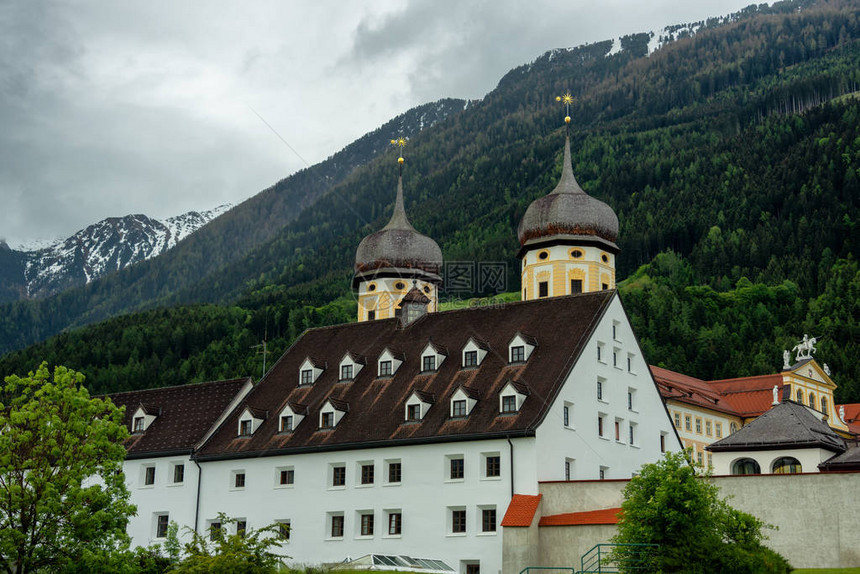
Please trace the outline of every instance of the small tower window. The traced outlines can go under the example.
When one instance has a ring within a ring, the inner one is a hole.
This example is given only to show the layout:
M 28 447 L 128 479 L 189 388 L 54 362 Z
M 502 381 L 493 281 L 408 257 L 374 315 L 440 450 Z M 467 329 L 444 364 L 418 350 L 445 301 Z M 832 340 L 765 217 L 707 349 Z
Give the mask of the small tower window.
M 371 321 L 375 320 L 376 316 L 375 310 L 370 310 L 372 311 L 368 311 L 367 321 Z
M 582 257 L 583 256 L 583 252 L 582 251 L 578 249 L 573 249 L 570 253 L 571 258 L 577 259 Z
M 398 282 L 395 284 L 395 288 L 399 290 L 402 290 L 406 288 L 406 284 L 402 282 Z
M 372 283 L 368 286 L 368 290 L 371 291 L 371 292 L 376 290 L 377 288 L 376 284 Z
M 606 283 L 602 283 L 602 290 L 607 290 L 609 289 L 609 285 Z
M 604 263 L 608 262 L 608 256 L 605 254 L 604 253 L 601 257 L 601 259 Z
M 582 293 L 583 288 L 582 287 L 582 279 L 572 279 L 570 283 L 571 287 L 571 294 Z
M 549 252 L 547 251 L 542 251 L 538 254 L 538 258 L 542 260 L 544 260 L 548 258 L 549 254 Z
M 537 295 L 541 298 L 546 297 L 548 297 L 548 282 L 539 282 L 538 287 L 539 294 Z

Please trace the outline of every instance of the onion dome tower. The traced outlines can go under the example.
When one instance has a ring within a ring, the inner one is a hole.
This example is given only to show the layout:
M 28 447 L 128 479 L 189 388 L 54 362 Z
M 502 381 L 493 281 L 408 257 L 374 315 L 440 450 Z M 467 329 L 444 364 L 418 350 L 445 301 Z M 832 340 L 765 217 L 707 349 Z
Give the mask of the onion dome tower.
M 566 134 L 561 178 L 553 191 L 530 204 L 519 225 L 518 236 L 521 246 L 518 256 L 522 261 L 522 300 L 528 300 L 615 288 L 615 257 L 619 250 L 615 242 L 618 234 L 618 218 L 610 206 L 586 194 L 576 180 L 572 168 L 569 131 L 571 95 L 567 93 L 562 97 L 555 98 L 566 105 Z
M 402 150 L 406 143 L 404 137 L 390 142 L 400 147 L 401 153 L 398 162 L 400 169 L 395 203 L 392 217 L 386 226 L 364 238 L 357 248 L 354 270 L 353 287 L 358 293 L 358 322 L 399 316 L 401 302 L 413 286 L 428 297 L 427 312 L 437 311 L 438 289 L 442 282 L 440 274 L 442 263 L 441 249 L 435 241 L 419 232 L 409 223 L 404 208 L 402 174 L 403 157 Z

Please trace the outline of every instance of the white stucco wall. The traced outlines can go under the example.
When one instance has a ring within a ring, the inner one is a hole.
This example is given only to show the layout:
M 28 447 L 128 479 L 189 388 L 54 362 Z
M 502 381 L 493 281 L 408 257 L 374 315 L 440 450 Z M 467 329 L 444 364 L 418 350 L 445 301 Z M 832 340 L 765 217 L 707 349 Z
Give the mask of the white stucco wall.
M 807 448 L 803 449 L 792 449 L 720 452 L 713 452 L 714 469 L 713 475 L 731 475 L 734 462 L 740 459 L 749 458 L 758 462 L 762 474 L 772 474 L 773 463 L 778 459 L 784 457 L 792 457 L 800 461 L 803 473 L 810 473 L 819 472 L 818 465 L 837 453 L 819 448 Z
M 283 552 L 291 556 L 294 563 L 319 564 L 357 558 L 370 553 L 399 554 L 444 560 L 459 572 L 465 571 L 465 562 L 479 561 L 482 572 L 495 574 L 501 570 L 501 525 L 495 533 L 481 533 L 481 509 L 495 506 L 497 524 L 501 522 L 511 496 L 510 444 L 502 439 L 316 453 L 206 462 L 202 463 L 200 530 L 204 531 L 219 512 L 247 520 L 248 528 L 257 528 L 281 520 L 289 520 L 292 528 L 290 541 L 283 546 Z M 536 491 L 534 439 L 512 439 L 517 470 L 514 477 L 516 488 Z M 451 534 L 451 508 L 466 509 L 467 527 L 465 534 Z M 501 464 L 501 477 L 486 478 L 484 456 L 489 453 L 498 454 Z M 402 516 L 402 535 L 389 537 L 386 511 L 399 510 Z M 451 455 L 463 455 L 465 468 L 465 479 L 452 481 L 449 477 Z M 344 537 L 336 539 L 330 537 L 329 513 L 342 513 L 344 517 Z M 291 465 L 295 470 L 295 485 L 285 488 L 277 484 L 277 468 Z M 387 484 L 387 461 L 400 460 L 402 467 L 402 482 L 395 485 Z M 344 464 L 346 468 L 346 486 L 331 487 L 331 464 Z M 372 512 L 374 516 L 374 535 L 360 537 L 360 512 Z M 360 485 L 360 465 L 374 463 L 374 485 Z M 241 469 L 246 476 L 244 489 L 234 489 L 233 474 Z
M 660 436 L 664 434 L 666 451 L 678 451 L 681 447 L 623 310 L 620 300 L 616 295 L 586 345 L 580 359 L 571 371 L 563 388 L 537 432 L 538 479 L 542 481 L 565 480 L 565 460 L 571 462 L 570 480 L 600 479 L 600 468 L 604 469 L 604 478 L 629 478 L 645 463 L 655 462 L 661 457 Z M 598 416 L 603 416 L 603 438 L 598 435 Z M 569 407 L 569 426 L 564 425 L 564 405 Z M 602 380 L 602 399 L 597 398 L 597 380 Z M 615 420 L 619 421 L 620 441 L 615 438 Z M 632 409 L 628 407 L 628 391 L 634 392 Z M 630 445 L 629 428 L 634 425 L 634 442 Z M 597 347 L 602 347 L 599 361 Z M 535 493 L 517 491 L 523 494 Z

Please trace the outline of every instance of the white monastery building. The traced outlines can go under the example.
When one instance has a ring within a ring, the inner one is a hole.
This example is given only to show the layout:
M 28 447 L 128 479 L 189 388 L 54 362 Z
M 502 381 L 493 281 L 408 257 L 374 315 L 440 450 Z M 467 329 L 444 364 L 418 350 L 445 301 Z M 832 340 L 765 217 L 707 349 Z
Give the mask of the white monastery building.
M 501 521 L 515 495 L 537 495 L 539 481 L 628 478 L 668 450 L 680 450 L 681 443 L 614 287 L 618 220 L 609 206 L 587 195 L 574 179 L 567 140 L 559 186 L 530 205 L 519 228 L 524 301 L 491 307 L 436 312 L 442 255 L 437 243 L 413 229 L 404 212 L 402 180 L 398 185 L 393 217 L 383 229 L 365 238 L 357 250 L 354 285 L 359 295 L 358 323 L 307 330 L 255 386 L 245 379 L 112 395 L 114 402 L 126 406 L 126 421 L 133 434 L 124 471 L 138 512 L 128 527 L 135 546 L 161 542 L 171 521 L 205 532 L 221 526 L 217 515 L 222 512 L 240 521 L 231 528 L 255 528 L 282 522 L 283 552 L 298 564 L 334 563 L 374 555 L 395 555 L 429 570 L 495 574 L 502 569 Z

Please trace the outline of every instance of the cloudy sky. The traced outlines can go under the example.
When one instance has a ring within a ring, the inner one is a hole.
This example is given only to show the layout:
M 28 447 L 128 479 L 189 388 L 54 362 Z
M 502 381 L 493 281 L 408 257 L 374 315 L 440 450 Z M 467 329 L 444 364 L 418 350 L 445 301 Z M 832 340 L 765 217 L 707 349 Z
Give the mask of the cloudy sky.
M 480 98 L 494 87 L 505 72 L 553 48 L 567 47 L 736 11 L 750 0 L 385 0 L 125 1 L 0 1 L 0 237 L 12 245 L 67 236 L 105 217 L 139 213 L 161 218 L 226 203 L 237 203 L 301 168 L 325 159 L 353 140 L 413 106 L 445 97 Z M 294 149 L 295 153 L 273 133 L 272 128 Z

